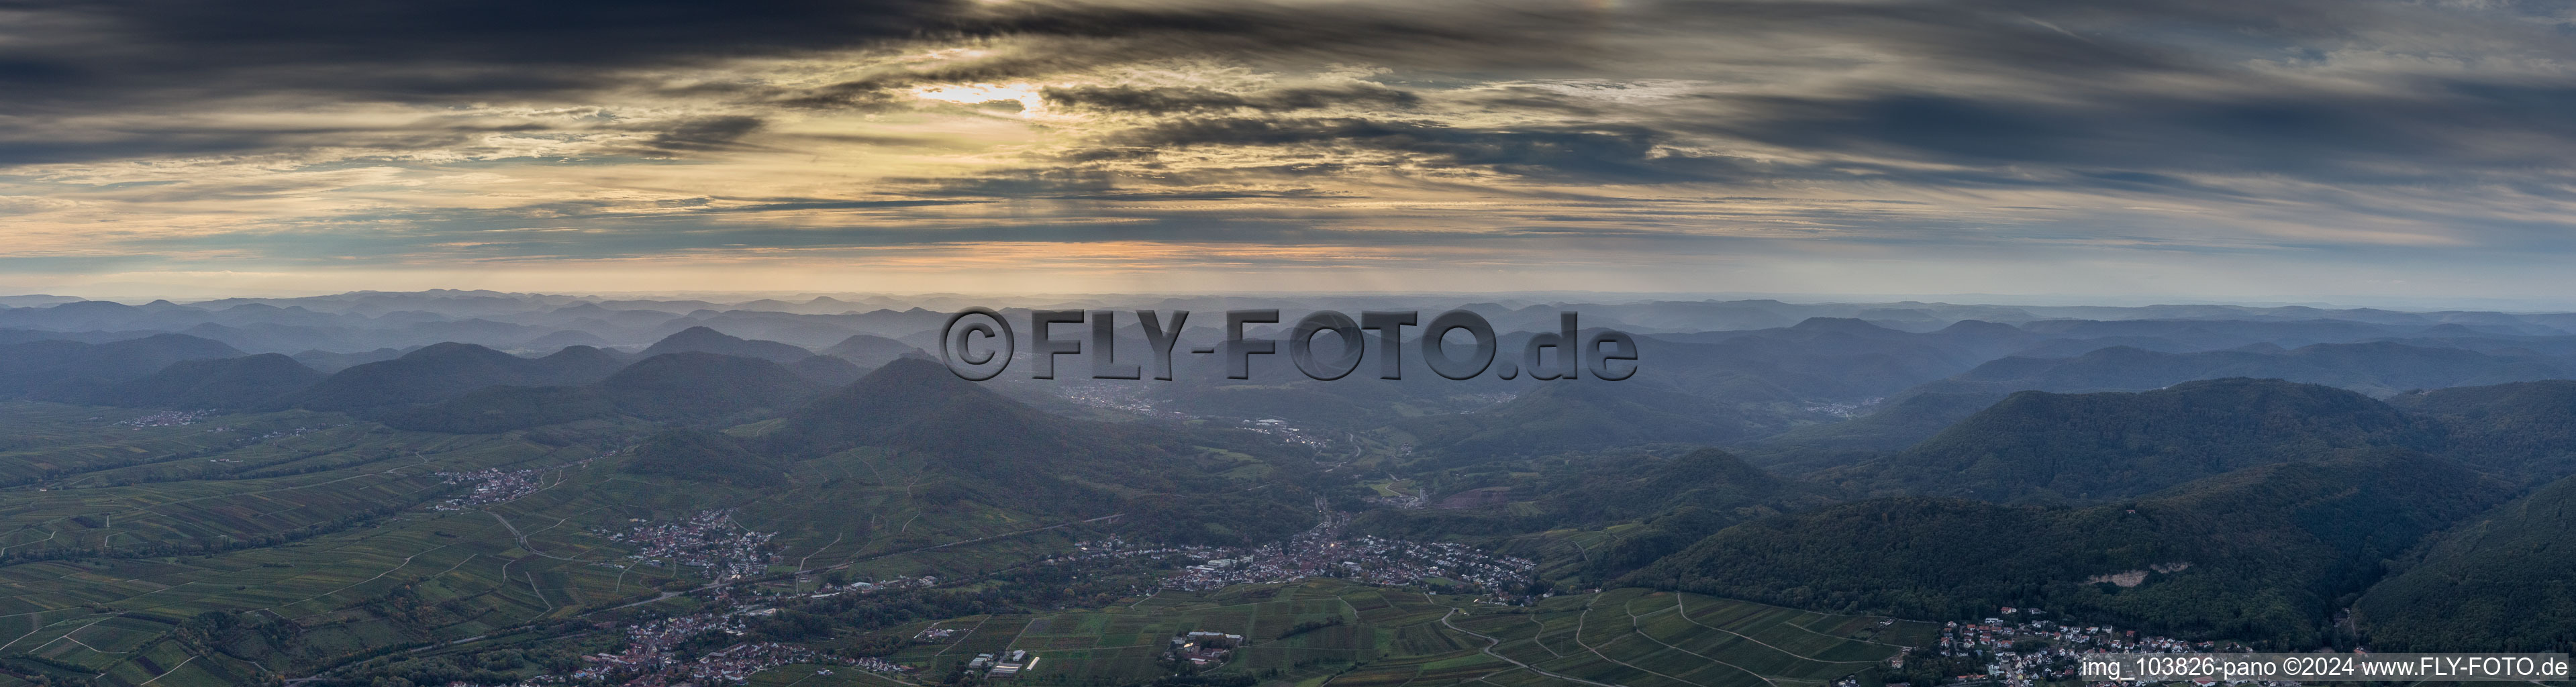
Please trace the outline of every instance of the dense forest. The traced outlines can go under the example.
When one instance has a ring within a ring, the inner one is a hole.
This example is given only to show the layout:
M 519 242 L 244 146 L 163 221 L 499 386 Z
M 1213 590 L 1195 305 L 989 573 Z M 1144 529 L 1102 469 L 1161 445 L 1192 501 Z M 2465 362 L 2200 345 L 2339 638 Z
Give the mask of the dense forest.
M 2486 647 L 2544 647 L 2564 651 L 2576 643 L 2576 560 L 2576 476 L 2559 480 L 2496 510 L 2466 520 L 2404 565 L 2403 571 L 2373 588 L 2359 600 L 2357 608 L 2378 649 L 2436 651 Z
M 2399 555 L 2418 539 L 2493 505 L 2507 488 L 2454 463 L 2397 449 L 2360 457 L 2270 465 L 2208 478 L 2133 500 L 2080 508 L 2006 505 L 1952 498 L 1890 497 L 1862 501 L 1733 526 L 1628 576 L 1621 582 L 1807 607 L 1927 618 L 1972 617 L 1996 606 L 2031 606 L 2134 624 L 2159 632 L 2250 640 L 2285 650 L 2311 648 L 2330 640 L 2323 629 L 2336 610 L 2377 579 L 2381 560 Z

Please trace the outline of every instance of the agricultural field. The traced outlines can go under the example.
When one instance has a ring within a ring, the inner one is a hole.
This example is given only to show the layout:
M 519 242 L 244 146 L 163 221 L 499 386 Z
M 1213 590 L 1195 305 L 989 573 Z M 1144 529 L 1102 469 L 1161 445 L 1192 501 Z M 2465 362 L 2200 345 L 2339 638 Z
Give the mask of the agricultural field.
M 1938 632 L 1928 623 L 1807 612 L 1695 595 L 1631 589 L 1552 597 L 1536 607 L 1505 607 L 1407 590 L 1317 580 L 1298 584 L 1241 586 L 1210 593 L 1165 592 L 1112 607 L 1027 616 L 975 616 L 911 625 L 895 631 L 905 637 L 933 627 L 964 630 L 941 641 L 912 645 L 888 659 L 934 672 L 950 670 L 978 653 L 1026 650 L 1042 659 L 1022 680 L 1036 684 L 1109 685 L 1149 681 L 1173 669 L 1157 660 L 1172 636 L 1192 630 L 1244 635 L 1246 643 L 1217 671 L 1315 687 L 1485 682 L 1508 685 L 1620 685 L 1634 687 L 1807 687 L 1863 672 L 1905 647 L 1929 643 Z
M 540 442 L 521 433 L 466 435 L 398 431 L 336 415 L 299 412 L 185 418 L 185 424 L 135 423 L 142 411 L 20 402 L 0 407 L 0 428 L 9 432 L 0 486 L 0 667 L 19 675 L 184 687 L 259 682 L 262 675 L 300 675 L 371 655 L 602 613 L 606 609 L 662 598 L 647 608 L 685 609 L 687 599 L 666 593 L 709 583 L 701 571 L 654 567 L 631 558 L 633 547 L 604 537 L 642 522 L 678 518 L 710 509 L 739 509 L 736 520 L 750 530 L 775 532 L 773 572 L 845 568 L 869 576 L 956 575 L 994 569 L 1064 548 L 1072 539 L 1062 525 L 991 508 L 918 504 L 907 498 L 908 478 L 920 465 L 860 451 L 802 464 L 794 492 L 776 499 L 748 490 L 622 473 L 614 455 L 636 432 L 614 424 L 554 428 L 558 436 Z M 251 619 L 282 637 L 211 651 L 183 643 L 182 625 L 209 611 Z M 491 469 L 530 475 L 526 493 L 462 508 L 448 502 L 473 488 L 438 476 Z
M 940 474 L 924 457 L 861 449 L 795 463 L 786 481 L 760 490 L 623 471 L 620 461 L 637 428 L 604 421 L 531 433 L 460 435 L 399 431 L 334 415 L 299 412 L 135 422 L 136 412 L 20 403 L 0 409 L 0 425 L 19 429 L 5 448 L 25 467 L 17 487 L 0 487 L 0 668 L 13 675 L 109 685 L 215 686 L 323 674 L 380 658 L 451 658 L 482 666 L 498 654 L 569 658 L 612 649 L 614 633 L 581 632 L 603 618 L 678 616 L 746 606 L 679 592 L 717 588 L 709 572 L 641 558 L 637 544 L 618 538 L 636 527 L 721 512 L 740 531 L 761 533 L 751 594 L 810 594 L 827 573 L 847 579 L 941 578 L 943 588 L 971 594 L 1103 530 L 1088 522 L 918 495 Z M 931 627 L 962 630 L 940 642 L 907 644 L 886 658 L 924 671 L 895 677 L 844 666 L 792 663 L 750 675 L 751 684 L 893 687 L 948 673 L 976 654 L 1025 649 L 1043 658 L 1020 680 L 1039 685 L 1129 685 L 1171 674 L 1176 666 L 1161 659 L 1169 637 L 1193 629 L 1243 635 L 1247 643 L 1213 671 L 1274 685 L 1383 687 L 1465 683 L 1647 687 L 1811 687 L 1863 671 L 1932 631 L 1917 623 L 1810 613 L 1700 596 L 1629 589 L 1550 597 L 1535 607 L 1509 607 L 1410 589 L 1322 580 L 1133 595 L 1106 606 L 1030 613 L 1028 609 L 914 621 L 876 633 L 906 640 Z M 1604 534 L 1564 531 L 1518 541 L 1543 560 L 1577 559 Z M 861 634 L 814 639 L 816 650 L 853 646 Z

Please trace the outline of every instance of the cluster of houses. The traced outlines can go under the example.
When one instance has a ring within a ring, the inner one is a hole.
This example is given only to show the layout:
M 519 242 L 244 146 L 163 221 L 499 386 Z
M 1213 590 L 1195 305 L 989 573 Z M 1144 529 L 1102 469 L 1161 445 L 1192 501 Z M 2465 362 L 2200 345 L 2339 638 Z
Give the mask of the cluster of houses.
M 965 670 L 970 673 L 982 671 L 987 679 L 1010 679 L 1018 677 L 1021 673 L 1033 669 L 1040 658 L 1024 650 L 1013 650 L 1005 657 L 990 653 L 980 653 L 968 663 Z
M 629 626 L 625 630 L 627 641 L 625 651 L 615 654 L 603 653 L 587 655 L 582 658 L 591 665 L 571 675 L 577 679 L 606 678 L 610 676 L 655 673 L 679 664 L 682 659 L 669 653 L 671 649 L 694 637 L 709 632 L 740 633 L 742 620 L 730 614 L 700 613 L 668 618 Z
M 861 657 L 851 661 L 850 666 L 871 672 L 896 674 L 910 672 L 914 669 L 877 657 Z
M 543 475 L 550 470 L 531 469 L 507 471 L 494 468 L 471 471 L 441 471 L 431 475 L 442 479 L 443 484 L 471 484 L 463 495 L 447 499 L 433 506 L 434 510 L 448 511 L 458 510 L 511 501 L 535 492 L 543 486 Z
M 1985 673 L 1955 676 L 1962 682 L 1999 682 L 2010 687 L 2027 687 L 2037 683 L 2077 679 L 2079 656 L 2092 653 L 2169 653 L 2249 650 L 2240 645 L 2188 641 L 2160 636 L 2140 637 L 2136 630 L 2120 630 L 2111 625 L 2062 623 L 2046 619 L 2047 613 L 2043 609 L 2002 607 L 1998 617 L 1983 618 L 1983 622 L 1947 622 L 1935 645 L 1921 649 L 1945 657 L 1985 658 Z M 1893 660 L 1901 667 L 1902 655 Z
M 696 684 L 703 685 L 718 681 L 736 683 L 746 683 L 753 674 L 779 666 L 800 663 L 815 663 L 829 660 L 813 650 L 802 646 L 772 642 L 736 644 L 707 654 L 684 665 L 678 670 L 647 676 L 643 679 L 627 683 L 631 687 L 662 687 L 666 685 Z
M 216 414 L 212 410 L 193 410 L 191 411 L 163 411 L 117 422 L 116 424 L 137 428 L 147 427 L 176 426 L 188 425 Z
M 1198 416 L 1157 408 L 1151 401 L 1137 393 L 1135 386 L 1092 383 L 1066 384 L 1057 390 L 1068 400 L 1085 405 L 1131 412 L 1143 416 L 1175 420 L 1191 420 Z
M 801 646 L 771 642 L 739 642 L 691 659 L 674 652 L 680 646 L 706 634 L 743 635 L 749 620 L 778 613 L 775 608 L 740 608 L 731 594 L 721 594 L 709 607 L 735 609 L 694 613 L 626 626 L 626 648 L 618 654 L 601 653 L 584 656 L 585 667 L 567 676 L 574 680 L 621 681 L 633 687 L 661 687 L 672 685 L 746 681 L 751 675 L 776 666 L 799 663 L 827 663 L 853 665 L 879 672 L 900 671 L 904 669 L 878 659 L 851 659 L 829 656 Z
M 762 575 L 776 559 L 769 542 L 777 533 L 753 531 L 734 523 L 730 509 L 700 511 L 678 522 L 657 523 L 636 519 L 629 522 L 640 523 L 627 533 L 603 533 L 611 540 L 636 546 L 639 552 L 628 557 L 653 566 L 681 566 L 699 568 L 709 579 L 726 580 Z

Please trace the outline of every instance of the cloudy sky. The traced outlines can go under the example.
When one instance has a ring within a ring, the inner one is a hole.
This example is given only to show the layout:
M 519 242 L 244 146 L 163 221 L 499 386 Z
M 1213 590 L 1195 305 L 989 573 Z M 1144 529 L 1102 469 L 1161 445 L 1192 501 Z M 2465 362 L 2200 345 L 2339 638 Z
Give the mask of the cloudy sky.
M 2557 298 L 2576 286 L 2576 5 L 2567 2 L 2303 0 L 1656 2 L 1647 0 L 1362 2 L 905 0 L 356 3 L 310 0 L 232 6 L 181 0 L 0 1 L 0 290 L 170 296 L 447 287 L 527 290 L 1206 291 L 1535 290 Z

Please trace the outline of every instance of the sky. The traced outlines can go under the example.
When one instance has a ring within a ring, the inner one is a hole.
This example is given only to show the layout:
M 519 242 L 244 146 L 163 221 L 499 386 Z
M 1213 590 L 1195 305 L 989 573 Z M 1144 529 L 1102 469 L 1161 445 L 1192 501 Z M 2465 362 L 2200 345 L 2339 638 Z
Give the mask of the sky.
M 547 291 L 1209 292 L 1522 291 L 2014 294 L 2063 297 L 2572 299 L 2576 277 L 2576 2 L 2308 0 L 1650 2 L 865 0 L 384 3 L 0 0 L 0 291 L 181 298 L 455 287 Z

